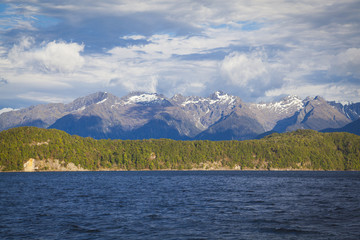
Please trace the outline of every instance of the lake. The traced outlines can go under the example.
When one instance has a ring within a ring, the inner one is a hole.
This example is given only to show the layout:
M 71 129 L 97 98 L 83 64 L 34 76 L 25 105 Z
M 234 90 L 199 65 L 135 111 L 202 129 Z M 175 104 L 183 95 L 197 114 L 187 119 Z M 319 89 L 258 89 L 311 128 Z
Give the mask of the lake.
M 0 239 L 360 239 L 360 172 L 310 172 L 253 171 L 132 171 L 130 172 L 45 172 L 23 173 L 0 173 Z

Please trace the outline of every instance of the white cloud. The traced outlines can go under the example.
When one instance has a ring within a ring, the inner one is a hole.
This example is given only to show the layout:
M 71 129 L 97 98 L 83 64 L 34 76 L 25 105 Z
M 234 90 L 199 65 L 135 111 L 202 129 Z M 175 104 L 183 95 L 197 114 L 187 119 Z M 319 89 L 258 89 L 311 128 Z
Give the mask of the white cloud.
M 0 30 L 4 40 L 0 40 L 0 75 L 8 84 L 1 83 L 0 95 L 28 97 L 25 93 L 31 92 L 48 96 L 50 92 L 66 95 L 71 91 L 72 97 L 77 97 L 86 92 L 106 90 L 119 95 L 136 90 L 157 91 L 170 96 L 175 93 L 205 95 L 219 89 L 238 95 L 246 101 L 253 101 L 259 97 L 280 95 L 291 93 L 299 95 L 317 91 L 325 97 L 342 97 L 340 90 L 347 92 L 351 98 L 360 97 L 356 83 L 360 77 L 359 62 L 360 16 L 357 10 L 360 4 L 356 1 L 311 1 L 305 0 L 293 1 L 279 0 L 239 1 L 235 0 L 223 1 L 168 1 L 156 0 L 143 2 L 103 0 L 92 3 L 82 0 L 66 3 L 43 0 L 7 5 L 4 19 L 0 19 Z M 16 45 L 12 45 L 19 36 L 33 36 L 21 39 Z M 54 24 L 41 24 L 50 20 Z M 7 20 L 11 20 L 7 27 Z
M 270 97 L 276 97 L 285 94 L 293 95 L 297 95 L 303 98 L 310 96 L 320 96 L 325 97 L 326 100 L 345 101 L 343 102 L 350 101 L 355 102 L 359 102 L 360 90 L 359 85 L 343 82 L 336 83 L 311 84 L 308 83 L 304 84 L 300 84 L 284 85 L 282 88 L 267 90 L 265 96 Z
M 19 94 L 17 97 L 28 100 L 33 101 L 41 102 L 54 103 L 69 102 L 73 99 L 72 98 L 64 97 L 59 97 L 52 95 L 46 95 L 42 92 L 27 92 L 25 93 Z
M 108 56 L 96 54 L 86 57 L 87 64 L 83 67 L 84 71 L 89 70 L 98 78 L 107 79 L 108 86 L 121 88 L 130 91 L 134 91 L 139 90 L 152 92 L 157 91 L 170 96 L 175 93 L 192 93 L 197 94 L 205 90 L 207 86 L 206 82 L 212 81 L 216 72 L 217 61 L 211 60 L 203 60 L 199 61 L 191 60 L 183 60 L 173 55 L 181 56 L 187 54 L 206 53 L 209 49 L 205 42 L 208 41 L 206 37 L 196 36 L 187 38 L 165 35 L 155 35 L 145 39 L 151 43 L 144 45 L 135 45 L 124 47 L 116 47 L 108 51 Z
M 12 111 L 15 111 L 19 109 L 7 108 L 3 108 L 1 109 L 0 110 L 0 116 L 3 112 L 4 113 Z
M 234 52 L 229 55 L 225 57 L 220 67 L 221 71 L 224 75 L 232 84 L 236 84 L 242 87 L 248 86 L 251 81 L 260 81 L 265 82 L 267 81 L 268 69 L 266 59 L 258 53 L 247 54 Z
M 132 40 L 142 40 L 146 39 L 146 37 L 141 35 L 130 35 L 122 37 L 122 39 L 129 40 L 129 39 Z
M 14 46 L 9 52 L 8 57 L 12 62 L 15 65 L 22 68 L 31 68 L 42 71 L 48 73 L 71 73 L 76 71 L 83 66 L 84 62 L 83 58 L 80 54 L 84 49 L 84 45 L 80 45 L 76 43 L 72 43 L 58 42 L 54 41 L 44 44 L 39 48 L 34 47 L 34 44 L 32 38 L 24 38 L 19 44 Z
M 255 52 L 246 53 L 234 52 L 225 57 L 225 58 L 220 65 L 220 70 L 222 75 L 228 84 L 238 89 L 246 96 L 261 97 L 265 91 L 272 88 L 276 88 L 282 85 L 283 81 L 283 74 L 282 72 L 285 66 L 277 62 L 271 62 L 264 51 L 253 51 Z
M 331 66 L 330 72 L 336 75 L 345 76 L 352 76 L 359 79 L 360 81 L 360 48 L 350 48 L 345 51 L 340 53 L 334 57 Z

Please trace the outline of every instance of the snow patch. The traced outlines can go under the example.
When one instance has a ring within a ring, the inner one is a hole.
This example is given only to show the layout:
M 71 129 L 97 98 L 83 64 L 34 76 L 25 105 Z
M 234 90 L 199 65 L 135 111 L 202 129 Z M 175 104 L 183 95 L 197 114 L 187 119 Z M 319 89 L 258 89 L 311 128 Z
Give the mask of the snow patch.
M 231 105 L 235 103 L 236 99 L 236 97 L 226 94 L 225 94 L 218 91 L 214 93 L 215 95 L 214 99 L 208 98 L 197 98 L 191 97 L 186 99 L 186 100 L 180 105 L 185 106 L 189 104 L 197 104 L 201 102 L 203 103 L 207 103 L 206 102 L 211 105 L 218 103 L 222 104 L 226 104 Z
M 107 98 L 104 99 L 96 103 L 97 104 L 101 104 L 105 102 L 106 100 L 107 102 Z
M 189 104 L 198 104 L 200 102 L 204 102 L 209 100 L 207 99 L 205 99 L 201 98 L 196 100 L 189 98 L 191 99 L 189 99 L 185 101 L 180 105 L 185 106 Z
M 118 107 L 118 105 L 122 105 L 124 103 L 116 101 L 115 102 L 112 106 L 111 104 L 111 109 L 115 107 Z
M 335 103 L 339 103 L 343 105 L 344 106 L 353 104 L 353 102 L 352 101 L 338 100 L 340 101 L 335 101 Z
M 151 94 L 145 93 L 146 94 L 137 95 L 129 97 L 125 103 L 124 101 L 124 105 L 140 103 L 152 102 L 157 101 L 161 101 L 165 99 L 161 97 L 160 97 L 155 94 Z
M 234 103 L 235 101 L 235 97 L 233 96 L 231 96 L 227 94 L 222 93 L 218 91 L 216 92 L 215 93 L 217 99 L 214 99 L 210 100 L 210 104 L 221 103 L 226 103 L 230 105 Z
M 304 108 L 304 105 L 303 100 L 296 96 L 288 96 L 278 102 L 271 103 L 255 104 L 255 106 L 259 109 L 268 109 L 277 112 L 281 113 L 284 112 L 288 112 L 290 108 L 291 109 L 296 109 L 296 111 L 300 110 Z
M 0 115 L 3 113 L 14 111 L 16 111 L 20 109 L 6 108 L 2 108 L 4 109 L 0 109 Z
M 80 111 L 78 112 L 85 110 L 86 107 L 84 106 L 80 108 L 75 111 Z

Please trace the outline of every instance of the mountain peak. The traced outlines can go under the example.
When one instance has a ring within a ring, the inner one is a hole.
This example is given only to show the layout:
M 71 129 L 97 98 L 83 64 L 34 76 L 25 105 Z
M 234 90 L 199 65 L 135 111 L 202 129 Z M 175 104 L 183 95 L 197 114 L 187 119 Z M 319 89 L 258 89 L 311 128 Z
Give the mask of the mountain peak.
M 106 92 L 97 92 L 84 97 L 82 97 L 75 99 L 72 103 L 68 104 L 70 112 L 71 111 L 73 111 L 86 108 L 86 107 L 91 105 L 94 104 L 100 104 L 104 102 L 109 98 L 107 97 L 114 96 Z
M 323 101 L 325 101 L 325 99 L 318 95 L 318 96 L 315 97 L 314 100 Z
M 210 104 L 219 103 L 226 103 L 231 105 L 232 104 L 235 102 L 236 98 L 235 96 L 229 95 L 221 91 L 217 91 L 215 92 L 209 96 L 210 100 Z
M 134 92 L 123 98 L 124 102 L 124 105 L 135 104 L 146 104 L 144 105 L 153 104 L 158 104 L 169 103 L 167 99 L 162 95 L 155 93 L 138 92 Z
M 327 127 L 336 128 L 341 127 L 360 116 L 360 103 L 345 107 L 331 104 L 318 96 L 303 100 L 296 96 L 288 96 L 276 102 L 259 104 L 251 103 L 243 103 L 239 97 L 230 95 L 220 91 L 216 91 L 208 97 L 174 95 L 170 100 L 159 93 L 133 92 L 126 96 L 119 98 L 107 92 L 98 92 L 79 98 L 68 104 L 59 103 L 55 104 L 39 105 L 15 112 L 11 111 L 7 113 L 0 114 L 0 130 L 6 129 L 17 126 L 30 126 L 47 127 L 54 126 L 74 134 L 99 138 L 122 138 L 172 136 L 195 139 L 195 136 L 203 132 L 219 136 L 224 134 L 232 139 L 243 139 L 251 137 L 245 130 L 249 126 L 260 131 L 268 131 L 272 130 L 287 131 L 303 128 L 319 129 Z
M 260 109 L 268 109 L 279 113 L 286 112 L 284 113 L 291 111 L 289 112 L 297 111 L 303 108 L 304 106 L 303 100 L 297 96 L 295 95 L 290 95 L 283 98 L 279 101 L 278 102 L 264 103 L 256 104 L 256 106 Z
M 285 96 L 283 99 L 282 97 L 282 101 L 300 101 L 298 100 L 302 101 L 302 99 L 296 95 L 287 95 L 289 96 Z
M 218 90 L 220 91 L 217 91 L 213 93 L 208 97 L 211 99 L 218 99 L 223 97 L 224 96 L 228 96 L 228 94 L 224 93 L 225 92 Z
M 180 103 L 180 104 L 186 101 L 186 97 L 185 97 L 181 94 L 175 94 L 171 99 L 172 102 L 176 103 Z
M 324 98 L 318 95 L 317 96 L 313 97 L 315 96 L 307 96 L 304 100 L 305 102 L 314 101 L 326 101 Z

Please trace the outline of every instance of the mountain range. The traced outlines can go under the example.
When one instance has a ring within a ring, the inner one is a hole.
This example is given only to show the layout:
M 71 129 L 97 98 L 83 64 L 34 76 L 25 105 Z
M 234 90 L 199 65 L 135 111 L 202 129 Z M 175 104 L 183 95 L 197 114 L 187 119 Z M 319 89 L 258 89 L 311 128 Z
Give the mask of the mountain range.
M 113 139 L 134 139 L 167 138 L 179 140 L 241 140 L 252 139 L 270 132 L 286 132 L 298 129 L 311 129 L 319 131 L 341 131 L 348 128 L 357 128 L 360 114 L 360 103 L 349 103 L 345 104 L 328 101 L 318 96 L 302 99 L 296 96 L 288 96 L 276 102 L 266 103 L 245 103 L 238 97 L 218 91 L 208 97 L 184 96 L 178 94 L 169 99 L 162 94 L 139 92 L 134 92 L 120 98 L 110 93 L 100 92 L 79 98 L 70 103 L 65 104 L 61 103 L 37 105 L 19 110 L 0 113 L 0 131 L 21 126 L 32 126 L 59 129 L 71 134 L 98 139 L 108 138 Z

